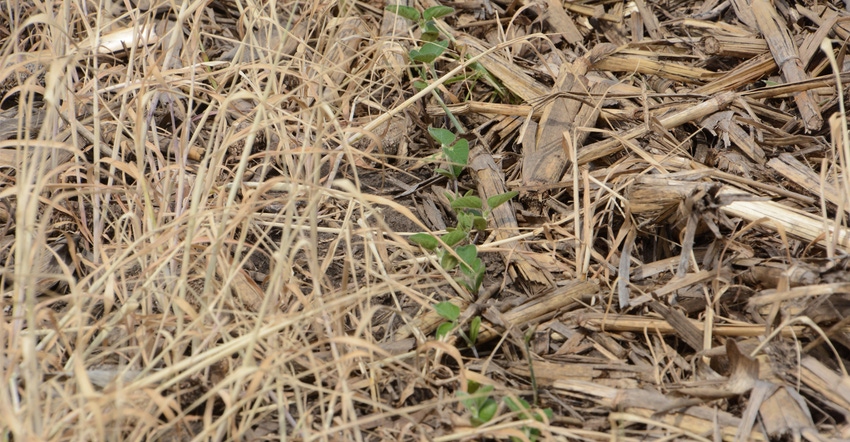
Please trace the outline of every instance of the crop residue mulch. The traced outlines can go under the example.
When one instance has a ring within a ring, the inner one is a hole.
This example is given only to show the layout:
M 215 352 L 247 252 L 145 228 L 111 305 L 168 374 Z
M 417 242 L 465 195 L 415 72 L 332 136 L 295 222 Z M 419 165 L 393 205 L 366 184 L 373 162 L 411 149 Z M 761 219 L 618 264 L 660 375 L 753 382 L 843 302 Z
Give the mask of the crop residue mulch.
M 153 1 L 119 3 L 94 11 L 83 3 L 6 3 L 0 12 L 0 215 L 4 321 L 0 392 L 3 435 L 16 439 L 229 439 L 440 440 L 519 437 L 546 440 L 850 440 L 850 227 L 850 141 L 845 106 L 850 15 L 843 2 L 745 0 L 585 2 L 483 0 L 449 3 L 455 12 L 433 22 L 449 47 L 428 69 L 411 61 L 408 52 L 422 45 L 420 27 L 376 2 L 173 3 Z M 427 128 L 456 129 L 472 148 L 458 188 L 487 198 L 514 189 L 520 195 L 491 213 L 488 230 L 473 237 L 487 270 L 480 292 L 470 294 L 432 254 L 407 240 L 415 232 L 444 233 L 457 222 L 448 197 L 455 184 L 434 170 L 448 167 Z M 458 331 L 438 342 L 434 334 L 443 320 L 432 307 L 443 300 L 459 307 L 461 331 L 480 317 L 481 333 L 472 347 Z M 389 0 L 422 11 L 439 3 Z M 488 396 L 497 405 L 491 419 L 479 416 Z M 480 401 L 467 399 L 478 385 Z

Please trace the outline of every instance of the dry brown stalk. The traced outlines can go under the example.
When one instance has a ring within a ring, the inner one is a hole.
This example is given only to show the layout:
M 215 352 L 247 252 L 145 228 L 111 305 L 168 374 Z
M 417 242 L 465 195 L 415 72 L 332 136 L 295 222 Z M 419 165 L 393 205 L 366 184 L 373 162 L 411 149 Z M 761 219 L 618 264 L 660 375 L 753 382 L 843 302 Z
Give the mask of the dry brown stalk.
M 554 282 L 550 271 L 552 265 L 542 259 L 549 258 L 545 255 L 535 255 L 530 253 L 530 249 L 523 242 L 507 243 L 502 246 L 505 250 L 502 254 L 506 262 L 514 265 L 525 279 L 531 282 L 548 286 Z M 490 154 L 486 152 L 480 147 L 476 147 L 471 151 L 469 166 L 476 177 L 480 197 L 485 200 L 490 197 L 506 193 L 507 189 L 503 177 Z M 491 218 L 498 240 L 505 240 L 517 235 L 519 231 L 515 213 L 510 202 L 491 210 Z M 511 275 L 515 278 L 516 274 Z
M 656 60 L 654 54 L 615 53 L 595 61 L 592 66 L 593 70 L 623 72 L 637 72 L 650 75 L 655 75 L 677 81 L 688 83 L 700 83 L 713 80 L 721 76 L 718 73 L 667 61 Z
M 763 40 L 750 37 L 726 36 L 719 35 L 717 36 L 709 36 L 703 37 L 700 41 L 701 48 L 706 53 L 712 55 L 745 58 L 751 58 L 762 54 L 768 51 L 768 44 Z
M 559 181 L 567 167 L 567 145 L 579 149 L 590 134 L 581 128 L 593 124 L 599 116 L 600 106 L 592 101 L 582 102 L 575 100 L 556 100 L 546 106 L 540 121 L 534 145 L 524 149 L 523 174 L 523 184 L 529 186 L 550 184 Z M 603 93 L 607 87 L 600 84 L 588 85 L 581 80 L 586 72 L 587 64 L 585 60 L 579 60 L 574 65 L 575 73 L 565 72 L 561 90 L 578 94 L 585 91 L 592 93 Z
M 670 335 L 677 334 L 676 328 L 666 319 L 660 319 L 643 316 L 606 314 L 602 313 L 580 314 L 576 318 L 583 327 L 610 332 L 631 332 Z M 755 337 L 764 335 L 765 329 L 763 325 L 753 324 L 713 324 L 712 329 L 714 337 Z M 781 335 L 787 337 L 806 333 L 806 326 L 789 326 L 781 330 Z M 690 320 L 691 324 L 698 330 L 703 330 L 704 326 L 700 321 Z
M 764 0 L 752 0 L 751 5 L 758 27 L 768 44 L 774 59 L 782 74 L 784 80 L 788 82 L 802 81 L 809 78 L 805 71 L 798 49 L 771 2 Z M 795 101 L 799 109 L 805 127 L 809 130 L 819 130 L 823 123 L 823 119 L 813 97 L 808 92 L 804 91 L 795 95 Z
M 717 95 L 696 105 L 668 115 L 657 117 L 661 127 L 668 129 L 693 121 L 698 120 L 723 109 L 734 101 L 736 93 L 726 92 Z M 622 142 L 643 136 L 651 130 L 645 124 L 613 135 L 609 138 L 586 146 L 578 152 L 577 161 L 579 165 L 616 153 L 622 149 Z

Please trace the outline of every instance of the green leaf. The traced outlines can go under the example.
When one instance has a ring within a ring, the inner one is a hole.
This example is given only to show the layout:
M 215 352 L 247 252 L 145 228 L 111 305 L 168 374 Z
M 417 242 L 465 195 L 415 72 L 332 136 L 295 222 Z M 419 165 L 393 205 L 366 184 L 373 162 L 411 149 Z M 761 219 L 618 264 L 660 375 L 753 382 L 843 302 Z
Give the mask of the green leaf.
M 420 80 L 414 80 L 413 85 L 414 89 L 421 91 L 427 87 L 428 87 L 428 83 L 424 81 Z
M 429 126 L 428 131 L 432 138 L 437 141 L 443 146 L 451 146 L 457 138 L 457 136 L 449 130 L 440 128 L 430 127 Z
M 450 179 L 452 179 L 457 178 L 450 171 L 440 168 L 439 168 L 435 170 L 436 173 Z
M 474 215 L 466 211 L 456 211 L 457 221 L 457 229 L 462 230 L 465 232 L 470 232 L 473 224 Z
M 407 19 L 415 22 L 419 22 L 421 17 L 419 12 L 415 8 L 407 6 L 401 5 L 388 5 L 385 9 Z
M 467 245 L 461 246 L 456 249 L 456 252 L 461 259 L 466 265 L 466 266 L 471 268 L 477 258 L 477 247 L 473 244 L 469 244 Z
M 440 32 L 433 21 L 428 21 L 423 25 L 422 29 L 423 31 L 420 37 L 421 40 L 427 42 L 433 42 L 437 40 L 440 36 Z
M 485 267 L 479 258 L 479 268 L 477 269 L 473 287 L 473 293 L 477 294 L 483 282 L 485 271 Z
M 478 412 L 478 418 L 484 423 L 489 422 L 494 417 L 496 412 L 498 409 L 498 403 L 491 398 L 487 398 L 484 403 L 480 408 Z
M 444 6 L 433 6 L 425 10 L 422 15 L 424 20 L 430 20 L 450 15 L 454 13 L 454 9 L 450 7 Z
M 450 322 L 445 322 L 438 326 L 438 327 L 436 331 L 436 336 L 438 340 L 441 339 L 445 336 L 451 331 L 454 326 L 454 323 Z
M 456 394 L 459 399 L 464 406 L 467 410 L 474 414 L 475 406 L 476 408 L 476 403 L 475 399 L 473 399 L 469 393 L 462 391 L 457 391 Z
M 544 420 L 543 414 L 544 415 L 545 415 L 549 421 L 551 421 L 554 415 L 550 407 L 545 409 L 541 409 L 542 413 L 540 413 L 536 410 L 533 412 L 531 417 L 535 420 L 539 422 L 543 422 Z
M 467 232 L 463 230 L 459 229 L 454 229 L 456 230 L 451 231 L 444 235 L 441 238 L 447 245 L 451 247 L 453 246 L 467 237 Z
M 488 395 L 493 391 L 495 387 L 492 385 L 481 385 L 474 391 L 478 394 L 483 395 Z
M 464 167 L 468 164 L 469 152 L 469 148 L 468 141 L 464 139 L 458 139 L 454 144 L 448 147 L 444 147 L 443 151 L 450 163 L 452 163 L 451 168 L 452 173 L 457 177 L 462 173 Z
M 446 50 L 449 42 L 445 40 L 444 41 L 434 42 L 427 42 L 420 48 L 411 50 L 409 54 L 412 60 L 423 63 L 430 64 Z
M 447 301 L 443 301 L 432 306 L 438 314 L 445 319 L 454 322 L 459 318 L 460 314 L 460 309 L 458 306 Z
M 468 383 L 468 394 L 461 391 L 458 392 L 458 397 L 466 398 L 462 400 L 469 410 L 475 413 L 482 408 L 489 398 L 489 394 L 494 390 L 494 386 L 490 385 L 482 385 L 474 381 L 469 380 Z
M 527 412 L 531 407 L 529 403 L 525 400 L 521 398 L 517 398 L 519 402 L 515 402 L 512 397 L 505 397 L 504 400 L 508 407 L 514 412 L 521 412 L 521 418 L 525 419 L 530 417 Z
M 481 322 L 481 316 L 475 316 L 471 321 L 469 331 L 469 338 L 473 345 L 475 345 L 477 338 L 479 334 Z
M 431 57 L 430 60 L 428 55 L 424 55 L 420 52 L 420 48 L 415 48 L 410 50 L 408 54 L 411 60 L 415 62 L 420 62 L 429 63 L 437 57 Z
M 433 251 L 439 246 L 439 242 L 435 236 L 425 233 L 419 233 L 412 235 L 409 239 L 413 242 L 419 245 L 428 250 Z
M 444 152 L 447 156 L 448 160 L 459 165 L 464 166 L 468 165 L 469 151 L 469 147 L 467 139 L 460 138 L 455 143 L 448 147 L 444 148 Z
M 454 200 L 451 204 L 451 208 L 456 211 L 460 209 L 481 209 L 483 204 L 481 199 L 476 196 L 464 196 Z
M 487 199 L 487 205 L 490 210 L 492 210 L 496 208 L 518 195 L 518 191 L 511 191 L 501 194 L 492 196 Z
M 472 294 L 477 294 L 483 281 L 486 268 L 483 262 L 480 258 L 474 258 L 471 262 L 467 263 L 465 260 L 461 268 L 464 278 L 460 279 L 458 282 L 469 290 Z
M 440 263 L 443 268 L 448 271 L 453 270 L 458 264 L 457 259 L 451 254 L 443 250 L 439 254 L 440 259 Z
M 481 231 L 485 231 L 487 228 L 487 222 L 485 218 L 481 216 L 475 216 L 473 222 L 473 227 L 477 230 Z

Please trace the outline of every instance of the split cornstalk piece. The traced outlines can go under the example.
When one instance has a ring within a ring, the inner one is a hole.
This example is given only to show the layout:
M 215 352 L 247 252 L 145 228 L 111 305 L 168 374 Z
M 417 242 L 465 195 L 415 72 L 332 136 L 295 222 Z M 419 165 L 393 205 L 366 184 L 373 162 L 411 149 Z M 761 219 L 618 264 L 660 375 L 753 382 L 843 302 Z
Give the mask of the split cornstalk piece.
M 629 53 L 624 51 L 605 56 L 595 61 L 592 66 L 593 70 L 620 72 L 637 72 L 650 75 L 656 75 L 673 80 L 689 83 L 701 83 L 718 78 L 722 75 L 715 72 L 670 61 L 662 61 L 657 59 L 657 55 L 649 53 Z
M 745 85 L 750 84 L 755 81 L 771 72 L 776 68 L 776 64 L 770 54 L 766 52 L 742 63 L 710 82 L 694 89 L 693 93 L 714 94 L 725 91 L 735 90 Z
M 727 107 L 738 95 L 733 92 L 724 92 L 693 106 L 666 116 L 660 116 L 656 117 L 663 128 L 670 129 L 692 121 L 698 120 Z M 651 129 L 645 125 L 641 125 L 634 128 L 615 134 L 604 140 L 584 146 L 578 153 L 577 164 L 582 165 L 594 160 L 619 152 L 622 148 L 622 142 L 646 135 Z
M 805 80 L 809 78 L 793 40 L 779 15 L 771 2 L 767 0 L 752 0 L 751 9 L 760 30 L 768 44 L 776 64 L 779 68 L 783 78 L 787 82 L 795 82 Z M 810 93 L 804 91 L 794 96 L 802 120 L 807 130 L 815 131 L 821 128 L 823 121 L 819 108 Z
M 614 333 L 634 332 L 639 333 L 648 333 L 665 335 L 674 335 L 678 333 L 675 327 L 665 318 L 660 319 L 642 315 L 603 313 L 586 313 L 577 318 L 583 327 L 593 330 L 602 330 Z M 713 324 L 712 329 L 713 335 L 719 337 L 756 337 L 764 335 L 764 324 Z M 780 335 L 786 337 L 792 337 L 796 334 L 805 333 L 805 327 L 801 325 L 794 325 L 782 329 Z M 700 321 L 689 319 L 692 325 L 701 331 L 705 325 Z M 850 327 L 845 327 L 844 332 L 850 332 Z
M 550 319 L 561 310 L 579 303 L 599 293 L 600 287 L 596 281 L 576 281 L 570 282 L 563 286 L 552 289 L 538 298 L 531 300 L 500 315 L 501 319 L 506 322 L 505 326 L 522 329 L 529 324 L 539 323 Z M 484 342 L 501 337 L 496 330 L 491 329 L 482 333 L 480 339 Z
M 759 200 L 758 196 L 743 188 L 727 183 L 718 191 L 717 195 L 727 197 L 734 202 L 718 207 L 726 216 L 740 218 L 749 223 L 756 222 L 763 228 L 775 231 L 784 231 L 790 235 L 809 243 L 817 243 L 824 246 L 834 241 L 842 250 L 850 250 L 850 229 L 829 225 L 824 219 L 772 201 Z M 655 219 L 672 219 L 675 225 L 677 218 L 676 207 L 699 187 L 710 185 L 705 182 L 692 182 L 652 177 L 640 181 L 629 190 L 631 211 L 633 215 Z
M 527 280 L 538 284 L 551 285 L 554 280 L 546 262 L 551 261 L 547 255 L 537 254 L 532 253 L 525 242 L 513 241 L 500 246 L 505 250 L 502 254 L 507 262 L 515 265 L 521 275 Z M 475 175 L 480 197 L 484 200 L 490 197 L 506 193 L 507 189 L 504 182 L 504 176 L 495 163 L 491 154 L 479 146 L 473 149 L 470 153 L 469 167 Z M 494 209 L 491 213 L 491 217 L 497 240 L 507 240 L 519 234 L 519 229 L 516 217 L 516 212 L 510 201 Z
M 582 34 L 576 26 L 571 17 L 564 10 L 562 2 L 555 0 L 546 0 L 547 8 L 546 15 L 547 19 L 555 32 L 559 34 L 571 44 L 575 44 L 581 42 L 583 38 Z
M 553 384 L 553 389 L 567 393 L 572 397 L 576 397 L 609 407 L 616 407 L 621 413 L 612 414 L 610 418 L 618 423 L 639 423 L 649 425 L 663 425 L 677 431 L 687 431 L 688 439 L 698 439 L 701 434 L 714 433 L 724 440 L 733 440 L 742 420 L 730 413 L 706 406 L 685 406 L 679 401 L 655 391 L 612 387 L 599 382 L 591 382 L 575 380 L 556 380 Z M 760 442 L 769 440 L 757 431 L 752 431 L 744 440 Z M 678 413 L 668 413 L 667 410 L 680 409 Z
M 768 51 L 768 46 L 766 40 L 749 37 L 728 36 L 720 35 L 704 36 L 700 41 L 701 49 L 706 53 L 711 55 L 727 57 L 737 57 L 747 59 L 760 55 Z
M 523 183 L 527 186 L 543 185 L 558 182 L 563 175 L 568 163 L 567 159 L 566 146 L 571 145 L 580 150 L 589 134 L 585 127 L 594 125 L 599 116 L 600 108 L 596 100 L 580 101 L 566 98 L 554 100 L 546 106 L 540 122 L 535 149 L 523 149 Z M 603 84 L 587 85 L 583 78 L 583 71 L 568 73 L 563 88 L 579 95 L 587 90 L 595 94 L 602 94 L 606 88 Z M 587 67 L 584 60 L 579 60 L 575 65 Z
M 748 222 L 757 222 L 763 227 L 772 230 L 783 230 L 791 235 L 809 243 L 815 243 L 825 246 L 833 242 L 845 252 L 850 251 L 850 229 L 843 227 L 837 227 L 827 220 L 802 211 L 793 209 L 772 201 L 736 201 L 720 209 L 729 216 L 741 218 Z M 747 192 L 726 185 L 720 192 L 721 195 L 747 195 Z
M 824 199 L 837 206 L 843 205 L 846 212 L 850 213 L 850 206 L 847 205 L 847 195 L 841 195 L 838 187 L 833 183 L 824 180 L 811 169 L 791 155 L 786 153 L 782 153 L 776 158 L 769 160 L 768 165 L 792 182 L 804 188 L 812 195 L 823 197 Z
M 802 370 L 799 375 L 803 383 L 817 391 L 834 404 L 833 409 L 841 409 L 845 410 L 850 409 L 850 386 L 847 385 L 847 374 L 845 373 L 843 377 L 812 356 L 806 356 L 801 362 Z

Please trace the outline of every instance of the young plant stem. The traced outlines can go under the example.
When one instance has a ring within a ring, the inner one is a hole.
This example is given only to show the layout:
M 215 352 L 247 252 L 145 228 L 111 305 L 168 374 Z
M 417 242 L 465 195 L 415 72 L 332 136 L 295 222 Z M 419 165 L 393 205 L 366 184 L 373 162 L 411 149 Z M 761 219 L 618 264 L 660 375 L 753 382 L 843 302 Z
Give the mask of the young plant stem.
M 533 396 L 533 406 L 537 408 L 539 401 L 539 396 L 536 378 L 533 365 L 529 342 L 531 338 L 536 330 L 537 326 L 535 325 L 527 331 L 523 339 L 523 343 L 525 351 L 525 355 L 527 359 L 529 368 L 529 373 Z
M 452 124 L 457 130 L 458 133 L 462 135 L 466 134 L 467 132 L 460 123 L 456 117 L 450 110 L 442 99 L 437 93 L 435 89 L 432 92 L 439 105 L 443 110 L 446 114 Z
M 435 88 L 432 93 L 439 105 L 443 110 L 450 121 L 457 131 L 458 134 L 463 135 L 467 133 L 465 129 L 461 124 L 457 118 L 449 109 L 437 92 Z M 439 78 L 435 71 L 432 64 L 427 65 L 428 73 L 430 73 L 431 77 L 435 79 Z

